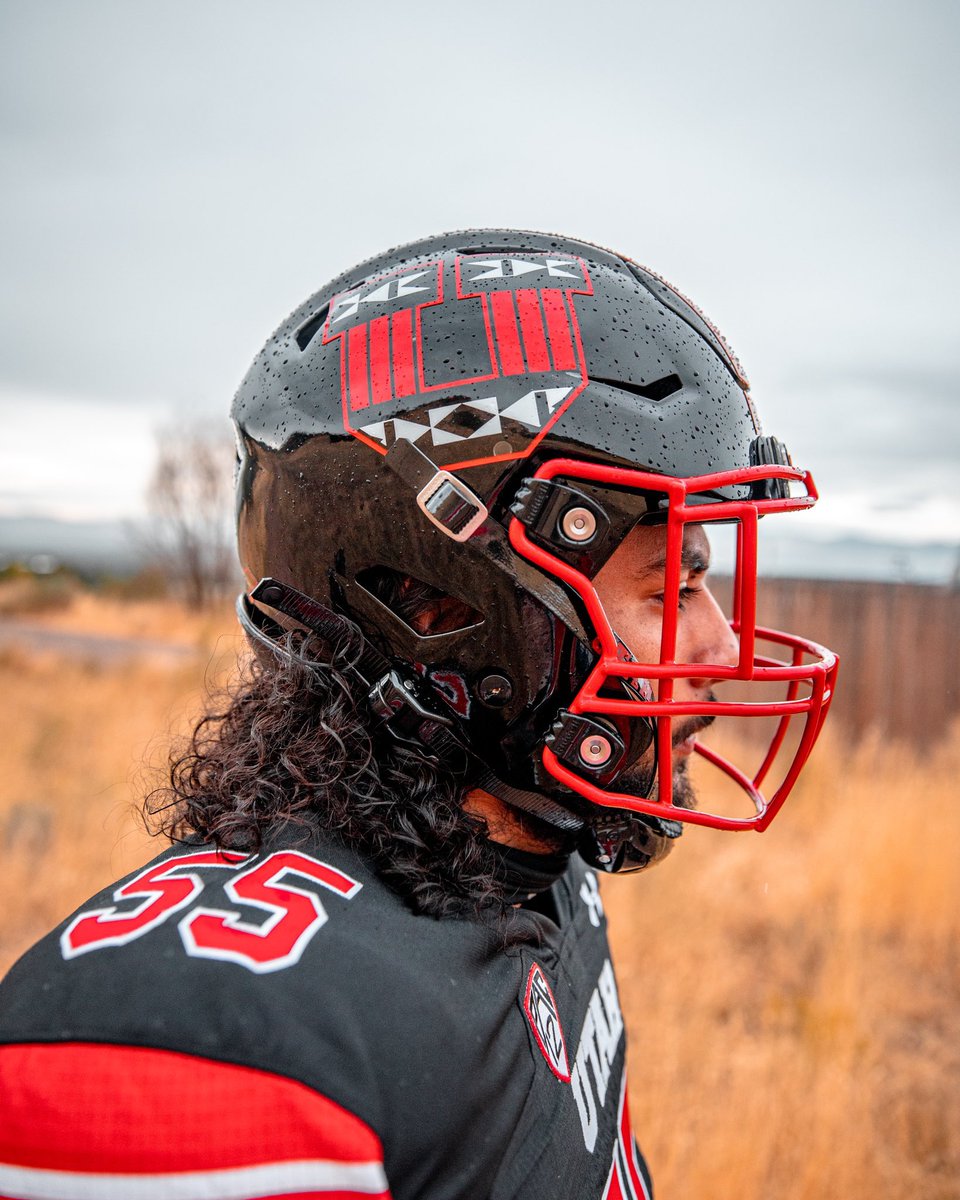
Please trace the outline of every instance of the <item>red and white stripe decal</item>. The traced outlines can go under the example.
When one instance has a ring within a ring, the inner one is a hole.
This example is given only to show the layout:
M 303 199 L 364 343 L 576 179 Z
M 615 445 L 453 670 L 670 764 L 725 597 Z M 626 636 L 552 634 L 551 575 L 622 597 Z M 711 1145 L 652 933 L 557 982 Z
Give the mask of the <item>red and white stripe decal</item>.
M 398 398 L 413 395 L 416 390 L 413 351 L 413 314 L 411 309 L 401 309 L 391 317 L 391 337 L 393 376 L 395 393 Z
M 540 309 L 539 294 L 536 289 L 518 289 L 515 294 L 526 357 L 528 372 L 550 371 L 550 362 L 542 316 Z
M 369 387 L 367 341 L 367 325 L 355 325 L 348 331 L 347 338 L 348 351 L 347 370 L 349 385 L 349 396 L 350 408 L 355 411 L 366 408 L 369 404 Z
M 555 370 L 575 370 L 577 365 L 576 354 L 571 336 L 570 318 L 567 312 L 562 293 L 554 288 L 542 291 L 542 300 Z
M 390 317 L 384 315 L 371 320 L 369 327 L 369 344 L 372 400 L 375 405 L 391 400 L 389 329 Z
M 525 372 L 525 367 L 514 306 L 514 292 L 507 290 L 490 292 L 489 297 L 494 322 L 496 341 L 503 374 L 508 375 L 521 374 Z
M 602 1200 L 626 1200 L 622 1187 L 619 1164 L 615 1156 L 606 1182 Z
M 636 1143 L 630 1121 L 625 1070 L 622 1077 L 618 1110 L 618 1133 L 610 1169 L 603 1194 L 602 1200 L 650 1200 L 650 1195 L 638 1160 Z
M 358 1117 L 298 1081 L 250 1068 L 163 1050 L 82 1043 L 0 1046 L 0 1197 L 19 1200 L 268 1200 L 278 1197 L 321 1200 L 390 1200 L 381 1144 L 375 1133 Z
M 649 1193 L 637 1157 L 637 1146 L 630 1119 L 626 1079 L 626 1071 L 624 1071 L 621 1087 L 621 1093 L 618 1113 L 619 1129 L 618 1150 L 626 1169 L 626 1176 L 629 1181 L 631 1193 L 638 1200 L 650 1200 Z

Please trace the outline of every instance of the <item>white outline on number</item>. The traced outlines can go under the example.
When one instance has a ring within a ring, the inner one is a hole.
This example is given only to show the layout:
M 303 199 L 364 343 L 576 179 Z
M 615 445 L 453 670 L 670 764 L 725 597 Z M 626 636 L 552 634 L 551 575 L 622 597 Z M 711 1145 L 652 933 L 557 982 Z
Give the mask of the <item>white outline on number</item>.
M 200 916 L 212 916 L 221 920 L 228 929 L 265 940 L 283 919 L 290 915 L 290 909 L 281 904 L 239 896 L 235 887 L 252 874 L 261 872 L 276 857 L 301 859 L 312 865 L 321 867 L 340 879 L 346 886 L 342 888 L 306 870 L 298 871 L 295 865 L 282 865 L 260 885 L 267 890 L 288 874 L 298 875 L 350 900 L 364 886 L 338 869 L 295 850 L 273 852 L 253 867 L 239 874 L 223 886 L 230 899 L 239 905 L 254 907 L 270 913 L 270 917 L 260 926 L 243 920 L 239 912 L 198 906 L 178 923 L 178 928 L 187 954 L 192 957 L 233 962 L 259 974 L 280 970 L 298 962 L 312 938 L 329 918 L 319 896 L 314 892 L 284 882 L 283 888 L 307 899 L 313 907 L 315 916 L 299 935 L 287 955 L 260 961 L 242 951 L 198 945 L 194 937 L 192 926 Z
M 130 943 L 160 925 L 175 913 L 191 903 L 203 891 L 204 883 L 193 871 L 181 876 L 173 876 L 171 872 L 192 865 L 234 869 L 249 860 L 249 856 L 238 855 L 234 861 L 217 861 L 221 856 L 217 851 L 203 851 L 176 857 L 157 875 L 157 865 L 149 867 L 113 892 L 113 897 L 117 904 L 138 895 L 146 896 L 142 904 L 130 910 L 117 913 L 117 905 L 95 910 L 86 910 L 78 914 L 61 934 L 60 941 L 62 955 L 66 959 L 71 959 L 88 952 L 110 946 L 120 946 Z M 135 919 L 165 894 L 163 889 L 137 892 L 136 885 L 147 876 L 153 876 L 152 882 L 174 879 L 183 879 L 191 883 L 192 889 L 185 897 L 161 911 L 155 918 L 125 934 L 108 935 L 76 947 L 68 940 L 77 926 L 93 918 L 100 924 Z

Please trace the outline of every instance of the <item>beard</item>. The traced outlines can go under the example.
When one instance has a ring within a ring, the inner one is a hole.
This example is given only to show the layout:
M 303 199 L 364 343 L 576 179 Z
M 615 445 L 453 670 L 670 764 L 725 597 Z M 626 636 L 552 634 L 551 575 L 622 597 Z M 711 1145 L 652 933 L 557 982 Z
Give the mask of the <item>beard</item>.
M 659 791 L 655 747 L 655 743 L 633 764 L 616 779 L 616 790 L 639 798 L 657 800 Z M 690 755 L 674 756 L 672 776 L 673 805 L 691 810 L 696 808 L 696 791 L 688 771 Z M 675 723 L 672 732 L 672 746 L 677 747 L 694 734 L 708 727 L 716 719 L 711 716 L 697 716 Z

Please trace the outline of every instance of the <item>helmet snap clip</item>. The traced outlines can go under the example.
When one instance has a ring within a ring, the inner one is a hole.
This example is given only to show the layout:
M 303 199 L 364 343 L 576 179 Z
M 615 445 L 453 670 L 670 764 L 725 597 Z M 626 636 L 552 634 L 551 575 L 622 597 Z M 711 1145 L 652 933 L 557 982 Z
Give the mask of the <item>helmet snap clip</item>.
M 604 775 L 618 768 L 622 761 L 626 751 L 625 743 L 611 723 L 579 715 L 574 715 L 563 709 L 544 742 L 559 759 L 572 769 L 589 776 Z
M 402 677 L 396 669 L 392 669 L 373 684 L 367 698 L 370 709 L 381 724 L 396 740 L 413 746 L 434 741 L 440 728 L 453 726 L 450 718 L 437 712 L 411 679 Z
M 567 510 L 561 519 L 560 525 L 561 531 L 568 540 L 579 543 L 587 542 L 591 540 L 595 534 L 597 527 L 597 521 L 595 515 L 589 509 L 579 506 Z
M 489 511 L 470 489 L 448 472 L 439 470 L 417 495 L 416 500 L 420 509 L 429 520 L 455 541 L 466 541 L 479 527 L 487 517 Z
M 612 756 L 613 750 L 608 738 L 598 734 L 593 734 L 584 739 L 580 744 L 579 753 L 582 762 L 588 767 L 601 767 L 606 765 Z
M 528 478 L 523 481 L 510 506 L 510 512 L 536 535 L 557 551 L 570 553 L 575 548 L 590 546 L 591 551 L 602 543 L 610 527 L 609 519 L 601 504 L 578 489 L 554 480 Z

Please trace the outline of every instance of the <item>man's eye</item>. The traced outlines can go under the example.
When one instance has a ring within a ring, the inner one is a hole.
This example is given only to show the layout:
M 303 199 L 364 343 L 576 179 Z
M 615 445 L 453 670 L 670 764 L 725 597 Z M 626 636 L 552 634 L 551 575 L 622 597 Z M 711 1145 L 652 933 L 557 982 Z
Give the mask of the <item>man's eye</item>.
M 680 588 L 679 595 L 678 607 L 682 612 L 687 602 L 694 600 L 702 593 L 703 588 L 699 586 L 693 586 L 685 585 Z
M 701 587 L 682 586 L 679 591 L 679 596 L 678 605 L 682 609 L 685 603 L 694 597 L 703 590 Z M 651 597 L 656 603 L 663 604 L 665 599 L 664 593 L 660 592 Z

